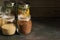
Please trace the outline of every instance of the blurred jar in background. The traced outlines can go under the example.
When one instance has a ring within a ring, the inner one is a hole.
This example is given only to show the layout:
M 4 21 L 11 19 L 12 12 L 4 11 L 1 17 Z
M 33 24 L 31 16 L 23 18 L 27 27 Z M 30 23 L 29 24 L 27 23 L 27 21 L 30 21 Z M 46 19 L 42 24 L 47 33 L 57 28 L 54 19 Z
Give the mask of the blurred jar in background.
M 1 31 L 1 26 L 5 24 L 5 23 L 2 17 L 4 16 L 4 13 L 2 11 L 2 6 L 0 6 L 0 29 Z

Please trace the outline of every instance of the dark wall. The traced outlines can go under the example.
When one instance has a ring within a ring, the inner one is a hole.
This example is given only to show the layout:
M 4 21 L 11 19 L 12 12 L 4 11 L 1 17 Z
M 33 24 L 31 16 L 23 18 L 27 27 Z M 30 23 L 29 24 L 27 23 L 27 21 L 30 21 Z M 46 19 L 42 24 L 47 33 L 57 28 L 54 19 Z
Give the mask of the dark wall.
M 31 13 L 32 17 L 60 17 L 60 0 L 26 0 L 30 2 L 31 9 Z M 0 3 L 1 4 L 4 0 L 1 0 Z
M 32 17 L 60 17 L 60 0 L 30 0 L 31 8 L 31 13 Z

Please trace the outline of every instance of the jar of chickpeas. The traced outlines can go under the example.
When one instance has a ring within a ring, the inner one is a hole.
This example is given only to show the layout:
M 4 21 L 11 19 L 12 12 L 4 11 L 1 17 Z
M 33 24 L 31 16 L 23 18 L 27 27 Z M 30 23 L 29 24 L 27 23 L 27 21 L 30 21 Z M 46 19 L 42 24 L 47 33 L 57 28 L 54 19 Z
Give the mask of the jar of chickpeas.
M 12 8 L 13 10 L 14 3 L 8 2 L 6 2 L 5 7 L 5 11 L 4 9 L 5 13 L 4 11 L 4 16 L 2 17 L 5 23 L 6 24 L 2 25 L 1 29 L 2 27 L 2 33 L 5 35 L 11 35 L 15 34 L 16 28 L 16 27 L 13 21 L 15 20 L 15 16 L 11 14 Z
M 2 33 L 5 35 L 11 35 L 15 34 L 16 28 L 15 24 L 13 23 L 14 19 L 14 16 L 6 16 L 5 14 L 4 21 L 5 19 L 5 23 L 6 24 L 2 25 Z

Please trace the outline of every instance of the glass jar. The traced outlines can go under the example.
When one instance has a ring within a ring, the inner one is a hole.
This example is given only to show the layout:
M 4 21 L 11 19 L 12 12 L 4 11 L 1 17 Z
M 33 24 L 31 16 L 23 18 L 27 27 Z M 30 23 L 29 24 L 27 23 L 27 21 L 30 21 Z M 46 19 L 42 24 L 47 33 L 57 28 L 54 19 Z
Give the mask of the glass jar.
M 4 15 L 3 20 L 5 20 L 5 23 L 2 27 L 2 33 L 5 35 L 11 35 L 15 34 L 16 28 L 15 24 L 13 22 L 15 18 L 13 17 L 15 16 L 10 16 L 12 15 L 8 16 L 10 15 Z
M 23 4 L 25 5 L 19 5 L 18 8 L 18 18 L 17 25 L 18 23 L 18 28 L 17 32 L 19 33 L 28 34 L 31 32 L 32 26 L 31 18 L 29 6 L 28 4 Z
M 0 29 L 1 31 L 1 26 L 5 24 L 4 19 L 3 21 L 3 17 L 2 19 L 4 13 L 2 11 L 2 6 L 0 6 Z
M 12 2 L 5 1 L 5 3 L 4 8 L 5 8 L 2 18 L 5 23 L 6 24 L 2 25 L 1 29 L 2 27 L 2 33 L 5 35 L 11 35 L 15 34 L 16 28 L 15 23 L 14 25 L 15 16 L 11 14 L 14 4 L 15 3 L 10 3 Z

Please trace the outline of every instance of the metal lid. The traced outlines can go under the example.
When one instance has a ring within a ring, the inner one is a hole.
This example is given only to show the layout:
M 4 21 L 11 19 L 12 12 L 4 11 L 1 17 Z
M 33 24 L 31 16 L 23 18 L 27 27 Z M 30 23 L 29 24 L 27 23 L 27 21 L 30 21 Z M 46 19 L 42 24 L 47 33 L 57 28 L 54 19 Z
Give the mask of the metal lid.
M 22 10 L 29 8 L 29 5 L 27 4 L 23 5 L 19 5 L 18 8 L 20 9 L 24 9 Z

